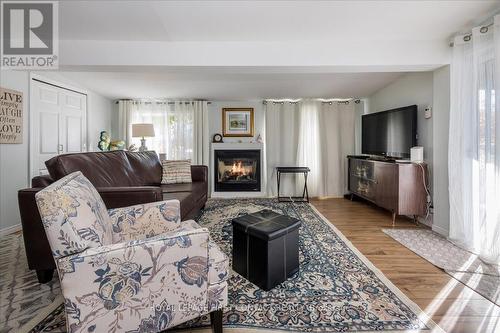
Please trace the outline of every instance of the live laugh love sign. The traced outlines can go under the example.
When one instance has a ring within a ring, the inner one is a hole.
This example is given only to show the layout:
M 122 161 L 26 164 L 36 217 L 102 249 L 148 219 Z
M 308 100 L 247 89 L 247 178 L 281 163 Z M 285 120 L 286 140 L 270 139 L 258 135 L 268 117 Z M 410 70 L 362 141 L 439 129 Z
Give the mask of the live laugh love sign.
M 22 143 L 23 135 L 23 93 L 16 91 L 3 88 L 0 88 L 0 144 L 9 144 Z

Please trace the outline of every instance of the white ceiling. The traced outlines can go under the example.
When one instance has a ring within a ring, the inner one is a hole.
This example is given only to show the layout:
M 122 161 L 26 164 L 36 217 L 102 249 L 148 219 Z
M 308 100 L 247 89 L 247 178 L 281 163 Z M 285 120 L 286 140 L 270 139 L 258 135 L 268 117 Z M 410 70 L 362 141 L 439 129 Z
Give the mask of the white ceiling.
M 278 73 L 266 74 L 256 70 L 253 74 L 246 70 L 246 72 L 225 70 L 222 74 L 209 70 L 194 70 L 150 72 L 64 72 L 64 76 L 105 96 L 113 99 L 126 98 L 195 98 L 213 100 L 246 100 L 270 98 L 341 97 L 366 97 L 399 77 L 402 73 Z
M 61 67 L 65 76 L 109 98 L 201 98 L 215 100 L 236 100 L 270 98 L 327 97 L 365 97 L 387 85 L 405 72 L 431 70 L 449 63 L 449 38 L 458 32 L 467 30 L 500 11 L 500 1 L 407 1 L 395 1 L 60 1 Z
M 125 1 L 60 1 L 60 38 L 68 40 L 182 41 L 323 41 L 340 42 L 350 40 L 439 40 L 448 38 L 456 32 L 480 22 L 499 8 L 499 1 L 476 0 L 442 1 L 402 1 Z

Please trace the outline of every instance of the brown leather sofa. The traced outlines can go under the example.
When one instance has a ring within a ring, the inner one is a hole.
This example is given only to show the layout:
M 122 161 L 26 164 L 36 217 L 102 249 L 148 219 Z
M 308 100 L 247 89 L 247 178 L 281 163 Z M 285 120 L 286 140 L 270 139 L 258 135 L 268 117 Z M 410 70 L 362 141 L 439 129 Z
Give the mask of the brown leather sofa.
M 81 171 L 92 183 L 97 189 L 104 201 L 108 209 L 128 206 L 138 204 L 171 199 L 179 199 L 181 207 L 181 220 L 195 217 L 204 206 L 207 200 L 208 190 L 208 168 L 204 166 L 191 166 L 192 183 L 161 185 L 162 167 L 156 153 L 152 151 L 140 152 L 112 151 L 111 152 L 100 152 L 67 154 L 57 156 L 45 162 L 49 175 L 45 176 L 37 176 L 32 179 L 32 188 L 20 190 L 18 196 L 25 245 L 29 268 L 36 271 L 39 282 L 44 283 L 52 279 L 55 265 L 35 201 L 35 193 L 57 180 L 75 171 Z

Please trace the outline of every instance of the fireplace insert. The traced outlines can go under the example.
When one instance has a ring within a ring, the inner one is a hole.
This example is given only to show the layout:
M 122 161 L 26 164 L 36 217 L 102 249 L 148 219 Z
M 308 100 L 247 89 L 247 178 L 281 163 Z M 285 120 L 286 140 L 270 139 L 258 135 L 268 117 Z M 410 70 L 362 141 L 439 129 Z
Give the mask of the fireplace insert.
M 214 190 L 217 192 L 261 191 L 260 162 L 260 150 L 214 150 Z

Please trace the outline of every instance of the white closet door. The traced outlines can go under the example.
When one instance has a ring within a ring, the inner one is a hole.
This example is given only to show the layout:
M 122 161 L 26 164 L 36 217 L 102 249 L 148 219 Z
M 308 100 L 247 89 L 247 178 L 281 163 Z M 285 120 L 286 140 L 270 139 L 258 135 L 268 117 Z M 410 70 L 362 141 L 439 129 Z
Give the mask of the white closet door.
M 87 99 L 86 95 L 35 80 L 31 81 L 31 121 L 32 125 L 31 130 L 32 134 L 31 145 L 31 176 L 46 174 L 45 161 L 59 154 L 81 152 L 86 151 L 86 121 Z

